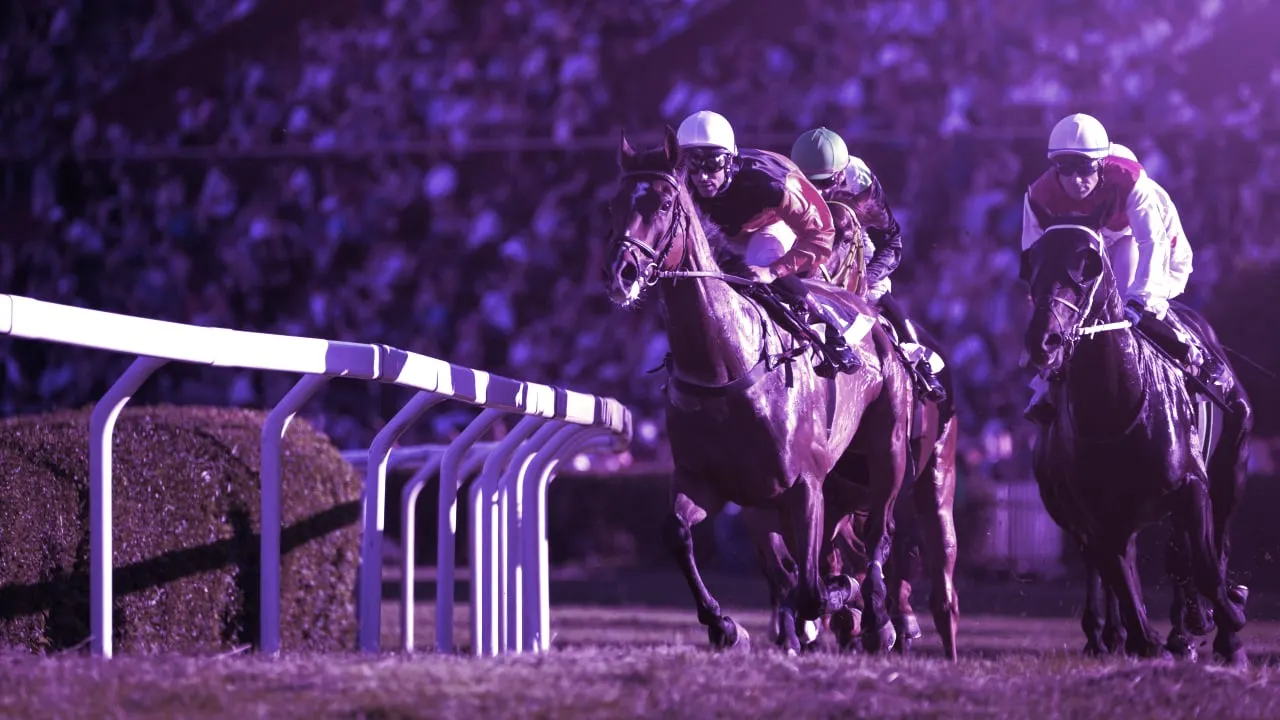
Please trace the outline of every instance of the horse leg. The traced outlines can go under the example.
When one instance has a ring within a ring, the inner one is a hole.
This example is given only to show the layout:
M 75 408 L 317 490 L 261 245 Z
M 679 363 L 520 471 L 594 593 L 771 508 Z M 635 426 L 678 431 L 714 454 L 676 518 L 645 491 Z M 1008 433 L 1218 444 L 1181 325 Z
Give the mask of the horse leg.
M 959 611 L 958 595 L 955 588 L 954 577 L 957 555 L 957 541 L 953 512 L 955 485 L 954 453 L 955 449 L 955 422 L 952 418 L 938 439 L 921 476 L 917 479 L 914 489 L 915 508 L 918 516 L 922 554 L 931 583 L 930 604 L 936 630 L 941 637 L 945 656 L 952 661 L 958 660 L 957 642 Z
M 1213 630 L 1213 618 L 1200 601 L 1200 596 L 1193 583 L 1191 567 L 1189 538 L 1185 530 L 1176 525 L 1170 534 L 1166 548 L 1166 572 L 1173 584 L 1170 611 L 1171 629 L 1165 645 L 1175 657 L 1192 661 L 1197 660 L 1197 652 L 1190 639 L 1190 635 L 1204 635 Z
M 827 614 L 844 605 L 843 601 L 833 606 L 821 576 L 820 565 L 823 555 L 826 525 L 823 478 L 797 478 L 796 483 L 782 494 L 781 501 L 789 520 L 799 581 L 795 607 L 797 621 L 818 621 Z
M 865 567 L 866 561 L 865 547 L 858 533 L 858 515 L 852 513 L 840 518 L 834 529 L 830 545 L 826 552 L 827 561 L 824 566 L 824 575 L 830 581 L 841 576 L 846 577 L 854 590 L 844 607 L 836 609 L 830 617 L 829 625 L 840 651 L 850 652 L 856 649 L 856 642 L 861 634 L 862 602 L 861 593 L 856 590 L 866 578 L 863 574 L 846 575 L 845 571 L 857 567 Z M 828 517 L 834 514 L 829 506 Z M 829 487 L 826 495 L 831 496 Z
M 1215 543 L 1219 553 L 1224 577 L 1228 577 L 1230 542 L 1230 530 L 1235 512 L 1246 486 L 1249 453 L 1248 442 L 1252 433 L 1253 415 L 1250 404 L 1238 383 L 1232 388 L 1229 398 L 1232 412 L 1224 414 L 1224 427 L 1217 447 L 1208 465 L 1209 495 L 1213 514 Z M 1229 589 L 1230 599 L 1240 604 L 1242 612 L 1248 595 L 1248 588 L 1242 585 L 1232 585 Z
M 916 533 L 918 528 L 914 514 L 908 511 L 897 528 L 896 539 L 890 552 L 890 558 L 885 567 L 887 594 L 887 608 L 897 636 L 897 641 L 894 649 L 904 654 L 910 650 L 911 642 L 921 636 L 919 624 L 910 603 L 911 584 L 909 580 L 918 564 L 920 547 Z
M 1244 598 L 1227 586 L 1224 562 L 1214 543 L 1213 511 L 1205 484 L 1198 478 L 1192 477 L 1179 492 L 1181 501 L 1177 510 L 1179 522 L 1175 526 L 1182 526 L 1190 541 L 1192 566 L 1197 588 L 1201 594 L 1212 601 L 1217 630 L 1213 645 L 1216 658 L 1229 665 L 1239 666 L 1247 663 L 1247 656 L 1238 635 L 1239 630 L 1245 625 Z
M 891 550 L 894 531 L 894 511 L 897 495 L 905 476 L 908 445 L 906 419 L 895 419 L 888 437 L 872 445 L 874 449 L 868 456 L 871 486 L 871 501 L 865 527 L 865 538 L 868 563 L 866 577 L 861 589 L 863 597 L 863 626 L 872 630 L 863 634 L 863 646 L 869 653 L 892 648 L 896 641 L 896 633 L 886 607 L 887 591 L 883 568 Z
M 770 592 L 771 610 L 771 629 L 775 644 L 788 655 L 794 655 L 802 650 L 802 642 L 797 628 L 795 611 L 796 593 L 798 586 L 798 570 L 781 533 L 779 513 L 772 510 L 743 508 L 742 516 L 752 537 L 759 562 Z
M 705 520 L 710 513 L 719 511 L 725 503 L 697 484 L 689 482 L 677 473 L 675 486 L 676 490 L 672 511 L 667 519 L 664 533 L 668 548 L 677 561 L 694 597 L 699 622 L 707 627 L 710 643 L 714 649 L 726 649 L 749 645 L 749 637 L 746 631 L 727 615 L 722 613 L 719 604 L 708 590 L 699 572 L 695 558 L 692 531 L 693 526 Z M 693 498 L 700 495 L 701 502 Z
M 1165 652 L 1158 632 L 1151 626 L 1142 596 L 1140 583 L 1136 567 L 1136 535 L 1132 533 L 1121 542 L 1112 541 L 1105 546 L 1090 548 L 1102 577 L 1102 581 L 1116 596 L 1127 633 L 1125 649 L 1128 654 L 1146 658 L 1163 656 Z
M 1112 654 L 1120 653 L 1127 645 L 1127 631 L 1121 610 L 1119 596 L 1115 590 L 1104 582 L 1103 587 L 1103 594 L 1106 612 L 1102 635 L 1104 645 L 1108 652 Z
M 1086 598 L 1081 620 L 1082 629 L 1086 637 L 1084 654 L 1096 657 L 1101 656 L 1107 652 L 1107 646 L 1103 636 L 1103 604 L 1106 599 L 1104 592 L 1102 576 L 1090 552 L 1082 546 L 1081 551 L 1085 568 L 1086 580 Z

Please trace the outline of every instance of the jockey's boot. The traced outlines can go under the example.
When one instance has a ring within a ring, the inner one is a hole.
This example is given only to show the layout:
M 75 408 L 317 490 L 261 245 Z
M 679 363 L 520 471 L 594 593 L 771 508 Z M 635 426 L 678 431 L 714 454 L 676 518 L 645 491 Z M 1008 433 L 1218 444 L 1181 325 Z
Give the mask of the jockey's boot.
M 923 395 L 924 399 L 935 404 L 943 402 L 948 397 L 945 390 L 935 372 L 933 372 L 927 356 L 916 363 L 916 369 L 920 376 L 923 384 Z
M 825 359 L 816 369 L 821 376 L 830 378 L 841 372 L 852 373 L 865 366 L 859 356 L 847 343 L 840 330 L 842 325 L 830 310 L 813 300 L 812 295 L 806 294 L 803 301 L 805 308 L 811 316 L 821 321 L 825 326 L 825 342 L 821 345 Z
M 1192 385 L 1209 396 L 1211 400 L 1225 408 L 1226 380 L 1226 367 L 1222 361 L 1192 344 L 1185 343 L 1170 324 L 1157 318 L 1153 313 L 1146 312 L 1141 315 L 1137 328 L 1158 347 L 1170 356 L 1178 363 L 1192 368 L 1188 375 Z
M 841 332 L 841 323 L 827 308 L 815 301 L 808 289 L 800 279 L 793 274 L 773 281 L 770 286 L 779 297 L 797 310 L 798 321 L 808 331 L 808 318 L 815 318 L 826 326 L 825 340 L 819 344 L 824 359 L 814 368 L 821 377 L 830 378 L 841 372 L 852 373 L 864 366 L 861 359 L 847 343 Z
M 888 319 L 897 334 L 899 343 L 908 342 L 923 347 L 914 327 L 906 317 L 904 312 L 891 294 L 885 293 L 876 301 L 884 317 Z M 919 376 L 923 387 L 922 392 L 924 399 L 935 404 L 943 402 L 946 398 L 946 392 L 928 360 L 932 350 L 924 348 L 925 356 L 915 363 L 914 369 Z

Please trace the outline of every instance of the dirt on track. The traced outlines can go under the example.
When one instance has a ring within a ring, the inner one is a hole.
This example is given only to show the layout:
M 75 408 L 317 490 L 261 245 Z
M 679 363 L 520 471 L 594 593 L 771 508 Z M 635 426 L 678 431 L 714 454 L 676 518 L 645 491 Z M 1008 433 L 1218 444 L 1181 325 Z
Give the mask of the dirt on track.
M 1254 666 L 1242 671 L 1171 661 L 1089 660 L 1080 656 L 1081 636 L 1075 621 L 977 616 L 963 619 L 960 663 L 945 663 L 929 623 L 910 657 L 845 656 L 824 652 L 788 658 L 767 645 L 764 613 L 749 610 L 738 618 L 753 635 L 754 647 L 747 653 L 712 654 L 690 611 L 638 608 L 556 607 L 553 615 L 556 649 L 548 655 L 477 659 L 428 653 L 433 619 L 428 605 L 417 614 L 418 654 L 401 655 L 394 610 L 388 605 L 384 626 L 384 655 L 287 655 L 273 661 L 248 654 L 225 657 L 121 656 L 107 662 L 72 653 L 40 658 L 24 654 L 0 655 L 0 717 L 361 718 L 563 718 L 706 717 L 1054 718 L 1145 717 L 1280 718 L 1280 674 L 1273 661 L 1280 656 L 1280 622 L 1254 622 L 1245 631 Z M 466 642 L 465 608 L 459 610 L 457 639 Z

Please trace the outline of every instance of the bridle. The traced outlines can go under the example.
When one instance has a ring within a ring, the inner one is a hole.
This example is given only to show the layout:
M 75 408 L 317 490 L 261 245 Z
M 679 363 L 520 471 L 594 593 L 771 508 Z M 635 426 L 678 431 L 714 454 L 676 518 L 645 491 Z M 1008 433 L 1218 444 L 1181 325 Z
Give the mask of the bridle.
M 762 326 L 759 360 L 746 374 L 725 383 L 708 384 L 681 377 L 677 371 L 671 354 L 667 353 L 663 365 L 650 371 L 666 368 L 673 386 L 679 391 L 692 396 L 715 398 L 749 389 L 775 368 L 785 366 L 787 373 L 787 386 L 791 387 L 793 379 L 790 361 L 804 352 L 808 345 L 798 344 L 780 353 L 771 355 L 768 351 L 768 323 L 762 309 L 757 304 L 751 303 Z M 685 270 L 664 270 L 663 267 L 673 246 L 676 233 L 683 229 L 687 233 L 691 230 L 690 225 L 694 220 L 682 203 L 676 202 L 672 210 L 672 220 L 655 248 L 625 232 L 614 239 L 615 246 L 629 247 L 651 261 L 642 271 L 641 281 L 649 288 L 664 279 L 699 278 L 713 278 L 732 284 L 754 286 L 763 285 L 755 280 L 721 272 Z M 658 170 L 625 171 L 620 177 L 620 182 L 635 178 L 656 178 L 670 183 L 679 195 L 681 182 L 674 173 Z M 683 265 L 687 252 L 686 248 L 676 266 Z
M 707 271 L 679 270 L 664 270 L 663 267 L 674 244 L 675 237 L 683 225 L 686 231 L 692 219 L 679 202 L 673 206 L 673 218 L 667 229 L 660 238 L 657 247 L 652 247 L 626 232 L 615 238 L 614 243 L 632 248 L 650 261 L 642 272 L 642 282 L 650 287 L 663 279 L 696 278 L 711 278 L 738 285 L 758 285 L 757 281 L 730 274 Z M 624 172 L 620 177 L 620 182 L 635 178 L 656 178 L 670 183 L 679 192 L 681 182 L 674 173 L 658 170 L 638 170 Z M 683 263 L 683 255 L 676 267 Z
M 1097 291 L 1103 276 L 1099 275 L 1084 285 L 1085 297 L 1082 307 L 1055 295 L 1049 295 L 1047 299 L 1036 304 L 1038 309 L 1055 302 L 1061 304 L 1075 313 L 1075 320 L 1062 331 L 1062 348 L 1064 365 L 1080 340 L 1104 332 L 1131 328 L 1132 324 L 1128 319 L 1104 323 L 1093 317 L 1093 325 L 1085 325 L 1093 316 Z M 1090 236 L 1094 251 L 1105 259 L 1105 247 L 1100 238 L 1091 231 Z M 1059 227 L 1069 226 L 1053 226 L 1045 231 Z

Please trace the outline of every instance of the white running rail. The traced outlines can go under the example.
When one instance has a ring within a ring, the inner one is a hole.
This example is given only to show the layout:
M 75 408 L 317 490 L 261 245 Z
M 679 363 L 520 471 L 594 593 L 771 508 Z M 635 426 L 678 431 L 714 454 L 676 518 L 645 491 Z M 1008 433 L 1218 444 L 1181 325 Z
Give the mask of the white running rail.
M 546 649 L 545 487 L 558 460 L 577 452 L 590 437 L 612 451 L 623 451 L 631 440 L 630 412 L 615 400 L 502 377 L 383 345 L 342 342 L 189 325 L 109 313 L 0 293 L 0 335 L 127 353 L 138 357 L 93 408 L 90 426 L 90 643 L 94 655 L 112 656 L 112 443 L 115 421 L 133 394 L 158 368 L 173 362 L 302 374 L 300 379 L 269 413 L 262 430 L 261 491 L 261 594 L 259 652 L 272 654 L 280 652 L 280 557 L 282 445 L 285 431 L 298 410 L 333 377 L 392 383 L 420 391 L 380 431 L 369 448 L 363 497 L 361 566 L 358 584 L 359 646 L 365 652 L 380 651 L 381 570 L 386 470 L 395 442 L 429 408 L 450 400 L 486 408 L 439 456 L 438 465 L 420 479 L 418 488 L 437 468 L 445 481 L 440 484 L 440 531 L 437 648 L 452 652 L 453 584 L 456 502 L 459 483 L 484 463 L 473 514 L 506 519 L 501 532 L 493 522 L 482 523 L 473 535 L 472 563 L 483 562 L 485 578 L 473 584 L 474 609 L 493 608 L 495 615 L 473 611 L 473 648 L 495 650 L 499 617 L 504 620 L 504 649 Z M 485 432 L 507 414 L 525 416 L 501 443 L 476 443 Z M 531 589 L 538 602 L 528 604 L 530 622 L 515 617 Z M 522 634 L 521 628 L 543 632 L 540 636 Z M 529 578 L 543 582 L 541 588 L 529 586 Z M 540 539 L 541 550 L 526 543 Z M 404 581 L 411 589 L 411 572 Z

